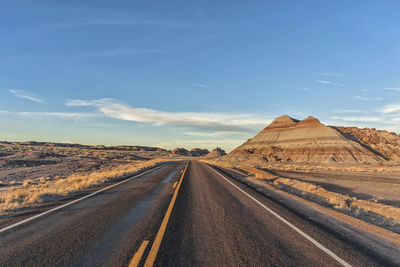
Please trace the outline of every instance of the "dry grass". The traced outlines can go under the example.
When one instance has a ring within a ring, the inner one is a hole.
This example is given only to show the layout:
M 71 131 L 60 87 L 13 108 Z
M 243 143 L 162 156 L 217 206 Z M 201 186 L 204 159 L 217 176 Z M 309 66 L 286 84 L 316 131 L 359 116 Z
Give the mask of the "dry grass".
M 255 178 L 262 180 L 272 181 L 277 178 L 278 178 L 277 176 L 260 169 L 256 168 L 248 167 L 240 168 L 250 174 L 253 174 Z
M 292 171 L 302 171 L 306 172 L 315 171 L 348 172 L 361 173 L 385 173 L 396 174 L 400 173 L 400 169 L 398 166 L 394 166 L 387 164 L 387 166 L 371 165 L 363 165 L 359 164 L 359 166 L 317 166 L 309 164 L 274 164 L 273 166 L 275 170 Z
M 350 212 L 357 217 L 364 215 L 368 215 L 372 213 L 385 217 L 385 221 L 384 224 L 392 227 L 398 225 L 400 221 L 400 208 L 366 200 L 360 200 L 356 198 L 329 191 L 312 183 L 304 182 L 292 179 L 283 178 L 279 178 L 274 181 L 274 185 L 281 189 L 283 189 L 292 193 L 297 192 L 301 192 L 301 196 L 316 200 L 315 198 L 322 200 L 327 204 L 332 207 L 339 210 Z
M 63 179 L 59 179 L 48 181 L 44 178 L 35 183 L 30 180 L 25 180 L 21 188 L 14 189 L 10 189 L 7 193 L 0 196 L 0 212 L 6 212 L 46 202 L 52 201 L 76 191 L 95 185 L 101 184 L 107 181 L 122 177 L 131 174 L 149 167 L 152 167 L 167 160 L 159 159 L 155 159 L 148 161 L 142 161 L 138 163 L 121 165 L 108 170 L 98 171 L 87 174 L 73 174 Z

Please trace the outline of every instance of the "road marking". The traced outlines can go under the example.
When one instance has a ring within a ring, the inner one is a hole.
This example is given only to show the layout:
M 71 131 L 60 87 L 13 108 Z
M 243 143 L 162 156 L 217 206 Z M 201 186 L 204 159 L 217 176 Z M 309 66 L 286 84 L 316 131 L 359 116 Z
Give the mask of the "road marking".
M 0 229 L 0 233 L 4 232 L 8 230 L 16 227 L 23 224 L 38 218 L 55 211 L 71 205 L 75 203 L 83 200 L 90 197 L 109 189 L 141 176 L 148 173 L 160 168 L 166 165 L 167 164 L 164 164 L 159 166 L 139 174 L 127 179 L 97 191 L 78 199 L 72 201 L 57 207 L 44 212 L 28 218 L 19 222 L 13 224 L 6 227 Z
M 139 249 L 135 254 L 130 263 L 128 267 L 137 267 L 140 261 L 147 246 L 149 242 L 150 241 L 145 240 L 142 244 Z
M 188 162 L 185 167 L 183 171 L 180 179 L 171 201 L 160 227 L 147 258 L 144 266 L 147 267 L 152 267 L 157 256 L 158 251 L 164 234 L 174 205 L 182 182 L 188 166 L 190 162 Z
M 351 265 L 342 259 L 333 252 L 314 239 L 310 236 L 305 233 L 294 225 L 282 217 L 266 206 L 246 192 L 237 186 L 229 180 L 224 176 L 208 165 L 207 166 L 224 179 L 240 191 L 250 198 L 269 212 L 283 222 L 312 243 L 317 247 L 326 253 L 337 261 L 344 266 L 349 267 L 351 267 Z
M 174 185 L 173 183 L 173 187 L 174 189 L 177 185 L 178 181 L 175 181 Z

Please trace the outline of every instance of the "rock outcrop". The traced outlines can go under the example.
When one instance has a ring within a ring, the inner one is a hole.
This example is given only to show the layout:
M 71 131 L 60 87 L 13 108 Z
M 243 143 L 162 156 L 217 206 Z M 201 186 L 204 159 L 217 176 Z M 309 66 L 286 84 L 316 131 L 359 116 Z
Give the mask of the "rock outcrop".
M 206 149 L 194 148 L 190 150 L 190 154 L 195 157 L 198 157 L 203 156 L 208 154 L 210 152 Z
M 191 156 L 191 154 L 187 149 L 183 148 L 176 148 L 172 150 L 171 153 L 173 155 L 187 156 Z
M 311 116 L 301 121 L 297 120 L 285 115 L 277 118 L 269 125 L 253 138 L 249 140 L 228 154 L 224 159 L 234 162 L 252 161 L 257 162 L 311 162 L 315 163 L 342 162 L 348 163 L 359 162 L 372 162 L 385 161 L 385 158 L 364 147 L 359 143 L 349 139 L 336 130 L 323 124 L 317 119 Z
M 341 133 L 347 138 L 355 141 L 359 143 L 368 149 L 376 153 L 389 160 L 400 161 L 400 136 L 393 132 L 389 132 L 385 130 L 377 130 L 374 128 L 365 128 L 361 129 L 356 127 L 332 127 Z
M 203 157 L 207 158 L 216 158 L 221 157 L 226 155 L 225 151 L 218 147 L 214 149 L 211 152 Z

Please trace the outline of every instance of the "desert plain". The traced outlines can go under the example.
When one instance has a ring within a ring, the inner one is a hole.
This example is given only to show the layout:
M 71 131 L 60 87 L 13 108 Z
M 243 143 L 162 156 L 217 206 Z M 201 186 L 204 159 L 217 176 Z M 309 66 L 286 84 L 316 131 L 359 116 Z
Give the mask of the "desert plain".
M 266 186 L 351 216 L 394 232 L 400 232 L 400 135 L 386 131 L 366 128 L 327 126 L 312 116 L 299 120 L 284 115 L 276 119 L 258 134 L 227 154 L 219 147 L 211 151 L 199 148 L 188 149 L 178 148 L 171 150 L 156 147 L 136 146 L 93 146 L 77 144 L 42 142 L 0 142 L 0 216 L 4 218 L 12 217 L 49 203 L 53 203 L 80 193 L 84 190 L 117 180 L 165 162 L 184 160 L 200 160 L 206 163 L 226 168 L 244 179 L 258 181 L 255 187 Z

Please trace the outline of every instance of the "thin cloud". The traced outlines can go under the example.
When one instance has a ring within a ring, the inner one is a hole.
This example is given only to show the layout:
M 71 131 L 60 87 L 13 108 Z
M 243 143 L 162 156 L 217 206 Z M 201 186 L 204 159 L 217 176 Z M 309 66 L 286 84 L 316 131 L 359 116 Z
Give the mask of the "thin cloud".
M 121 56 L 134 55 L 155 54 L 159 54 L 172 52 L 174 50 L 160 49 L 137 49 L 134 48 L 130 49 L 114 49 L 104 50 L 90 51 L 78 53 L 76 54 L 80 56 L 93 57 L 104 57 Z
M 400 103 L 398 104 L 393 104 L 387 105 L 380 109 L 380 112 L 384 114 L 387 114 L 396 113 L 400 112 Z
M 315 80 L 315 82 L 323 84 L 331 84 L 331 82 L 326 80 Z
M 312 89 L 308 87 L 297 87 L 297 89 L 304 91 L 311 91 Z
M 42 119 L 51 121 L 58 120 L 66 120 L 81 121 L 85 121 L 92 118 L 99 117 L 99 114 L 89 113 L 81 113 L 59 112 L 17 112 L 16 115 L 27 117 L 34 119 Z
M 358 95 L 358 96 L 353 97 L 358 100 L 363 101 L 369 100 L 369 98 L 367 97 Z
M 162 111 L 146 108 L 135 108 L 110 98 L 102 98 L 104 99 L 92 100 L 84 100 L 78 99 L 65 101 L 67 106 L 82 106 L 94 107 L 99 112 L 106 116 L 117 119 L 145 123 L 151 123 L 157 126 L 163 125 L 167 125 L 183 127 L 194 129 L 207 130 L 211 131 L 253 133 L 255 131 L 263 128 L 269 120 L 268 119 L 260 118 L 252 114 L 236 114 L 214 113 L 179 112 L 170 112 Z
M 382 118 L 381 117 L 373 116 L 335 116 L 331 118 L 334 120 L 346 121 L 351 122 L 377 122 L 382 123 L 384 122 Z
M 208 85 L 207 84 L 197 83 L 193 83 L 195 84 L 190 84 L 190 86 L 195 87 L 208 87 Z
M 28 112 L 30 111 L 24 112 L 16 112 L 10 111 L 0 110 L 0 115 L 19 116 L 25 117 L 33 119 L 42 120 L 54 121 L 61 120 L 84 121 L 94 118 L 102 117 L 102 114 L 90 113 L 65 112 Z
M 400 103 L 392 103 L 394 104 L 386 105 L 382 106 L 380 109 L 374 110 L 363 111 L 359 110 L 342 110 L 342 112 L 339 110 L 333 111 L 337 114 L 343 114 L 343 116 L 332 116 L 330 119 L 332 120 L 331 125 L 338 125 L 338 123 L 351 126 L 366 127 L 375 127 L 380 126 L 389 130 L 400 131 Z
M 241 132 L 183 132 L 183 134 L 190 136 L 207 137 L 223 137 L 234 134 L 238 134 L 243 135 L 243 133 Z M 267 123 L 268 125 L 268 122 Z
M 388 87 L 386 88 L 385 89 L 385 90 L 396 91 L 400 91 L 400 88 L 394 87 Z
M 314 81 L 317 83 L 329 85 L 332 85 L 337 86 L 344 87 L 344 84 L 332 82 L 327 80 L 322 80 L 318 79 Z
M 138 19 L 134 20 L 130 19 L 112 18 L 83 18 L 72 21 L 68 21 L 50 24 L 45 26 L 44 28 L 49 30 L 70 29 L 85 27 L 109 26 L 128 27 L 146 27 L 169 28 L 180 28 L 184 29 L 197 28 L 204 28 L 209 27 L 213 24 L 203 21 L 190 21 L 168 20 L 142 19 Z
M 321 72 L 320 75 L 327 76 L 331 76 L 338 77 L 343 76 L 343 73 L 335 72 Z
M 9 90 L 10 93 L 19 98 L 29 100 L 38 103 L 43 103 L 43 100 L 35 96 L 31 93 L 23 90 Z
M 359 96 L 355 96 L 354 98 L 361 101 L 374 100 L 378 101 L 382 101 L 383 99 L 382 97 L 378 97 L 372 98 L 364 96 L 358 95 Z
M 338 110 L 334 110 L 335 113 L 362 113 L 362 111 L 353 109 L 340 109 Z

